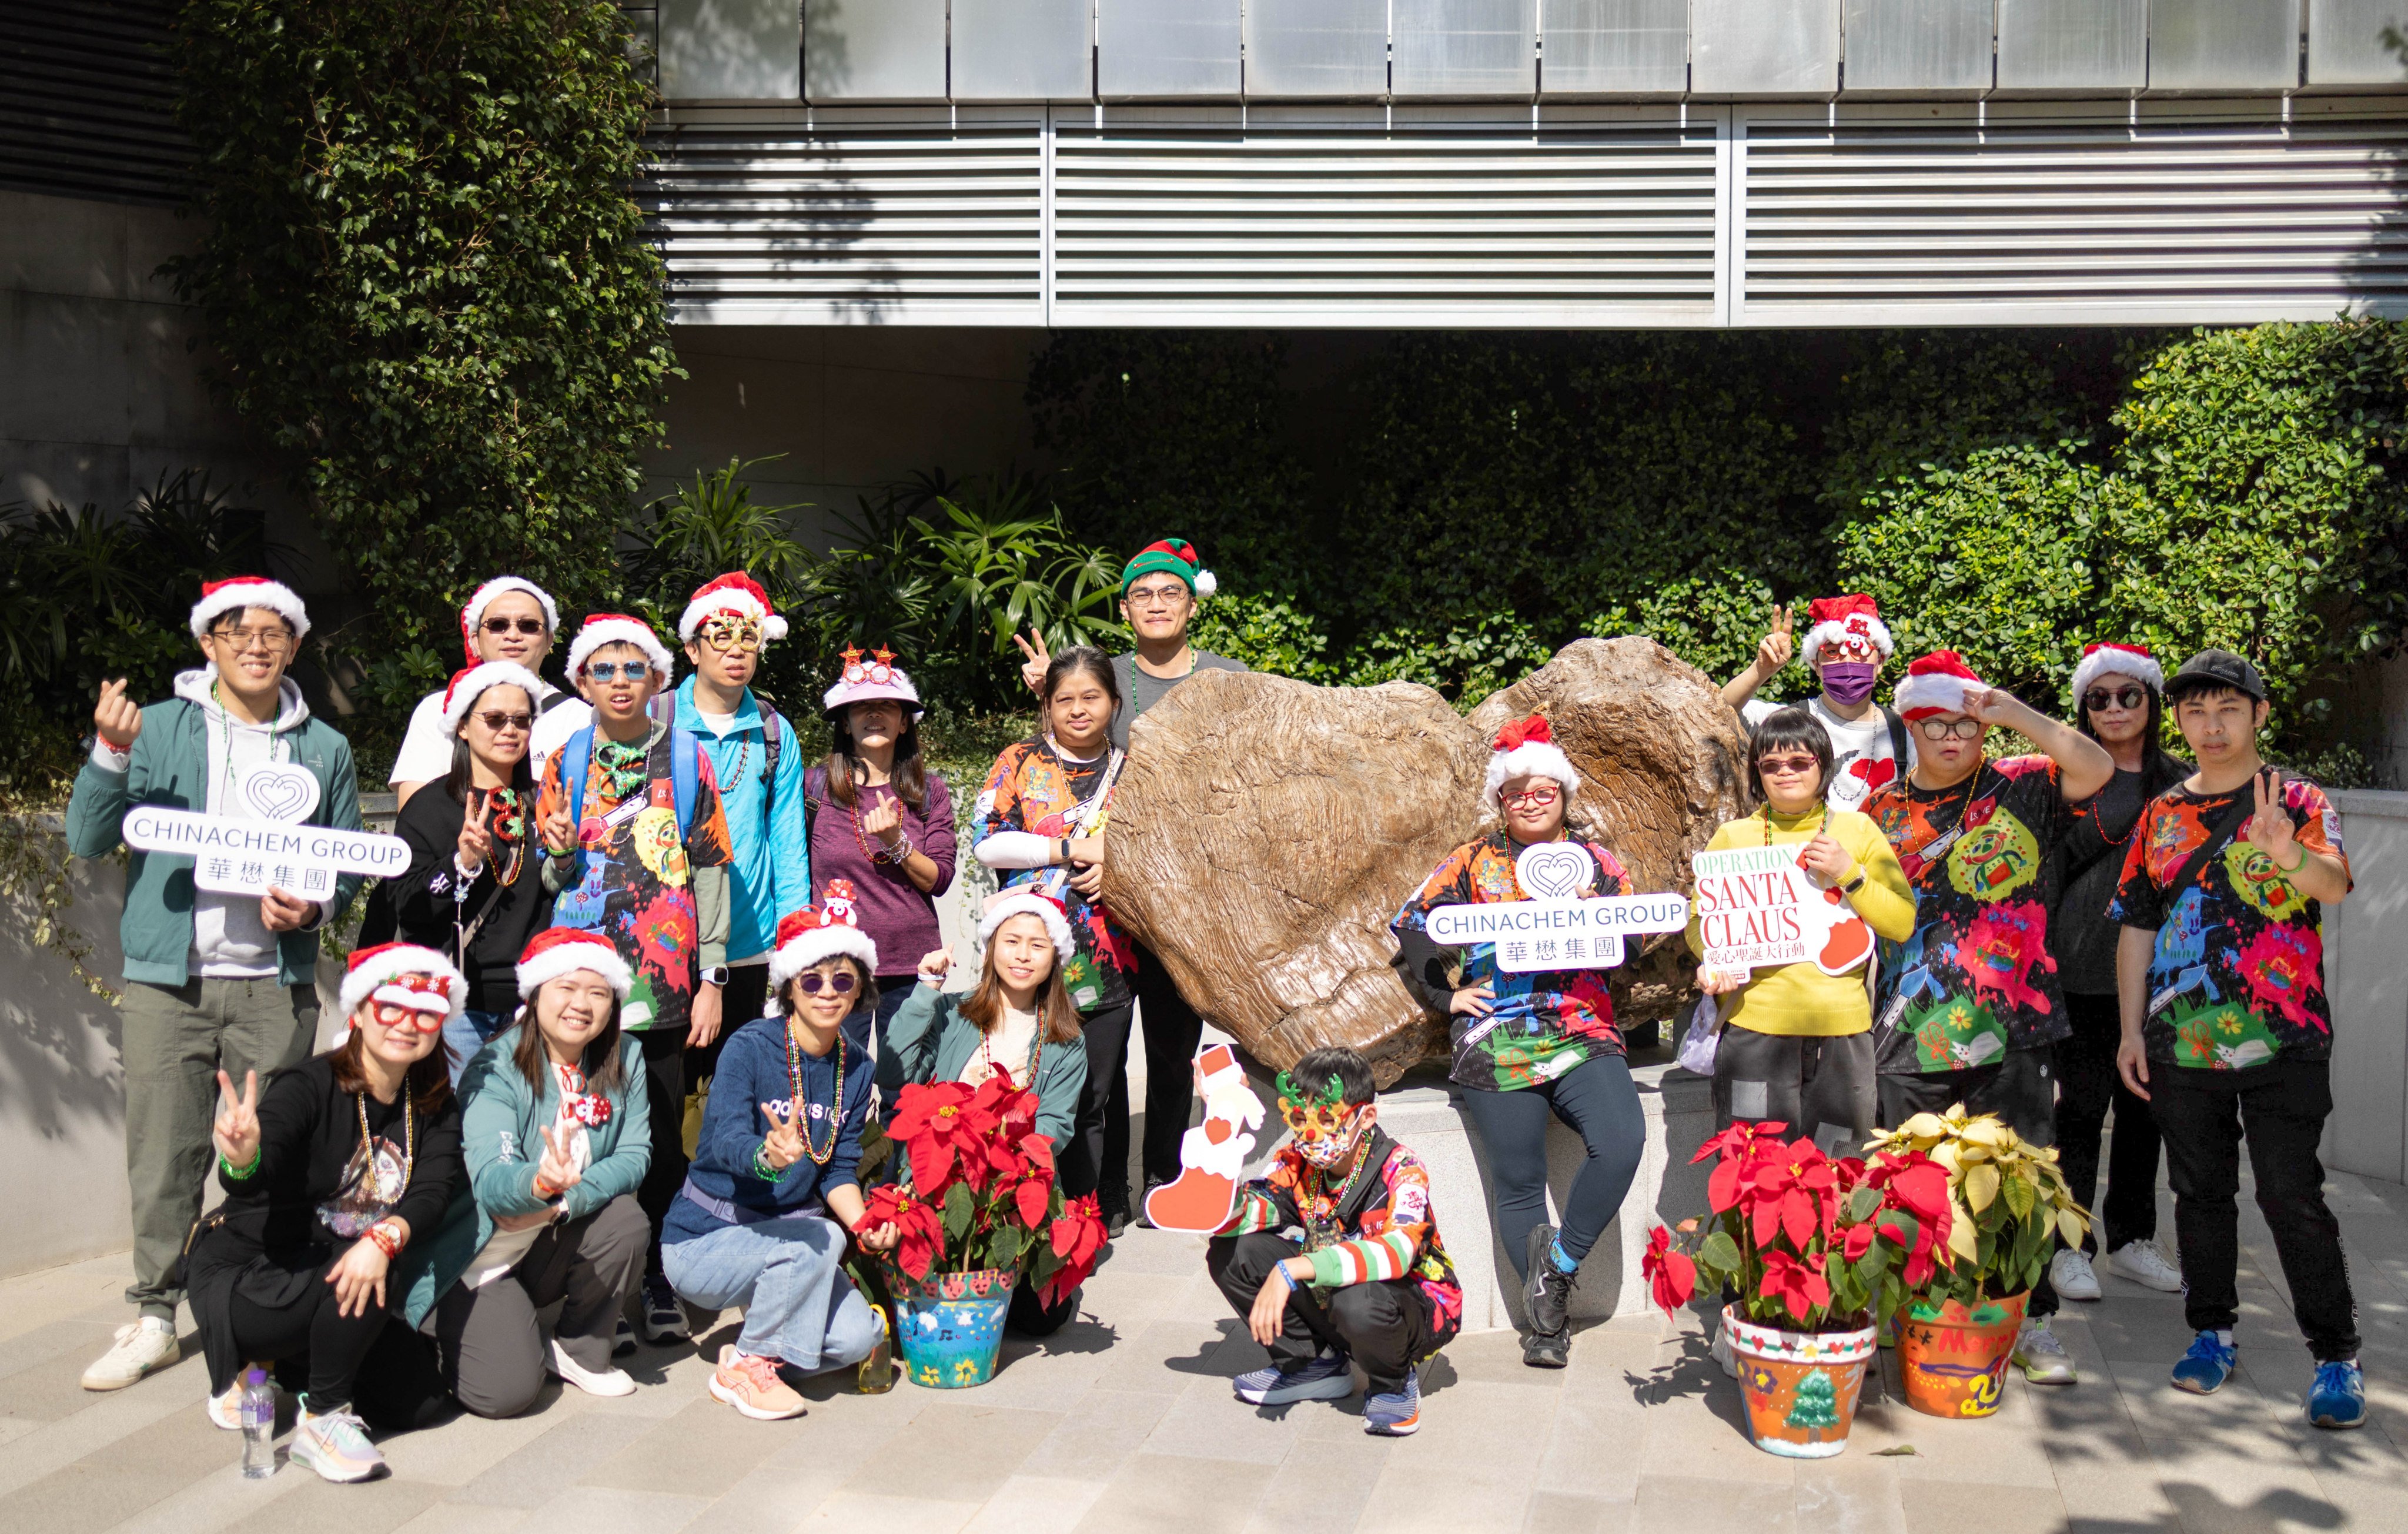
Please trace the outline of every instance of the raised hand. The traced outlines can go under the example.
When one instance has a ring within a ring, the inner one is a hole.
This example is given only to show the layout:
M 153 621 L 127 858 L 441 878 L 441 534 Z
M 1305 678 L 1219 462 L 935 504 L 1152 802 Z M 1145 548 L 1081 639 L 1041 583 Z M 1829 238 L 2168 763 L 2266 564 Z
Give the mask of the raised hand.
M 2294 871 L 2298 860 L 2292 859 L 2291 851 L 2297 846 L 2296 830 L 2284 801 L 2282 781 L 2278 770 L 2266 767 L 2255 778 L 2256 809 L 2242 836 L 2252 848 L 2267 853 L 2281 871 Z
M 260 1125 L 257 1114 L 257 1071 L 247 1069 L 242 1095 L 237 1098 L 227 1072 L 221 1068 L 216 1077 L 222 1093 L 213 1126 L 213 1138 L 217 1151 L 231 1167 L 241 1168 L 251 1165 L 259 1154 Z
M 473 875 L 480 870 L 491 855 L 492 839 L 490 826 L 493 809 L 493 800 L 489 795 L 477 813 L 464 816 L 457 846 L 458 867 Z
M 1767 678 L 1778 672 L 1787 665 L 1796 651 L 1792 633 L 1794 621 L 1790 611 L 1784 605 L 1776 608 L 1770 629 L 1759 642 L 1756 659 L 1757 667 Z
M 127 697 L 128 679 L 102 683 L 93 717 L 97 734 L 102 740 L 114 750 L 122 752 L 130 749 L 142 730 L 141 710 Z
M 900 833 L 901 807 L 899 798 L 888 797 L 867 811 L 861 820 L 863 832 L 882 842 L 890 853 L 901 851 L 906 839 Z
M 578 849 L 576 828 L 565 800 L 553 807 L 541 820 L 540 834 L 547 849 L 553 856 L 564 856 Z
M 1025 657 L 1022 671 L 1023 679 L 1032 693 L 1041 693 L 1045 674 L 1051 664 L 1051 655 L 1040 631 L 1033 626 L 1025 639 L 1016 633 L 1011 637 Z
M 549 1197 L 555 1197 L 581 1183 L 582 1171 L 573 1154 L 574 1131 L 556 1131 L 552 1125 L 539 1125 L 539 1132 L 545 1149 L 537 1169 L 538 1191 L 549 1188 Z
M 775 1104 L 763 1103 L 762 1111 L 773 1126 L 764 1140 L 761 1154 L 767 1164 L 781 1171 L 804 1155 L 804 1141 L 799 1123 L 800 1113 L 799 1105 L 790 1105 L 785 1115 L 781 1117 Z
M 933 984 L 940 984 L 950 972 L 953 962 L 948 945 L 925 954 L 918 963 L 917 973 L 921 979 Z

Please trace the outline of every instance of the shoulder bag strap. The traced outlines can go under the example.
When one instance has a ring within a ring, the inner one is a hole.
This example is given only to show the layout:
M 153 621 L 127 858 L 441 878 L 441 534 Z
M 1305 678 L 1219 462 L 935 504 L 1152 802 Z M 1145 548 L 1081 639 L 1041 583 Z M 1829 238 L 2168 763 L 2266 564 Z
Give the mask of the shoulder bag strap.
M 1896 710 L 1884 704 L 1881 708 L 1888 730 L 1898 774 L 1901 778 L 1908 770 L 1911 758 L 1911 748 L 1906 723 Z
M 2230 843 L 2256 809 L 2256 782 L 2254 777 L 2250 784 L 2217 819 L 2208 837 L 2179 867 L 2163 888 L 2168 895 L 2177 895 L 2193 882 L 2212 856 L 2218 854 Z

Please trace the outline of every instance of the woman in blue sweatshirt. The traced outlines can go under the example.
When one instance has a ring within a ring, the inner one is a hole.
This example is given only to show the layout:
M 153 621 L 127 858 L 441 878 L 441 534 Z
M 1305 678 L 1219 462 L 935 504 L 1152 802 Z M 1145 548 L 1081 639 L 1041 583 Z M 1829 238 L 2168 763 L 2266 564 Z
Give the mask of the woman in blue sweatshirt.
M 855 1172 L 872 1094 L 872 1061 L 845 1039 L 847 1017 L 875 999 L 876 950 L 846 905 L 805 908 L 781 919 L 767 977 L 783 1015 L 753 1020 L 727 1038 L 720 1054 L 695 1154 L 663 1226 L 663 1265 L 679 1296 L 704 1309 L 742 1308 L 745 1323 L 736 1341 L 723 1348 L 710 1394 L 751 1418 L 772 1420 L 801 1414 L 804 1401 L 781 1377 L 781 1367 L 806 1376 L 856 1363 L 873 1352 L 883 1326 L 840 1269 L 848 1233 L 860 1225 L 865 1206 Z M 866 1249 L 885 1250 L 896 1238 L 891 1226 L 860 1239 Z

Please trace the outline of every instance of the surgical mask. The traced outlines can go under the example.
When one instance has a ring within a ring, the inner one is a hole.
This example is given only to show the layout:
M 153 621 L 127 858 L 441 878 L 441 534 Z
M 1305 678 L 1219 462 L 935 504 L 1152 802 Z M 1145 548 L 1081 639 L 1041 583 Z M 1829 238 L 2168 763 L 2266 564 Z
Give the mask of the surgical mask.
M 1296 1139 L 1296 1147 L 1299 1155 L 1316 1168 L 1326 1170 L 1343 1165 L 1352 1155 L 1365 1126 L 1362 1115 L 1354 1115 L 1345 1131 L 1337 1135 L 1312 1137 L 1298 1135 Z
M 1832 662 L 1822 666 L 1820 672 L 1823 690 L 1835 702 L 1848 706 L 1863 703 L 1873 695 L 1880 669 L 1878 664 L 1867 662 Z

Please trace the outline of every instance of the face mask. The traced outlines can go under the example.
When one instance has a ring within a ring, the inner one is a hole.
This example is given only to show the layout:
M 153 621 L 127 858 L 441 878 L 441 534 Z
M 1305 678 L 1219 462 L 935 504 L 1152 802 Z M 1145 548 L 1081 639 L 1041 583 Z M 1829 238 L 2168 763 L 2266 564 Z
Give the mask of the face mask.
M 1298 1154 L 1316 1168 L 1326 1170 L 1342 1165 L 1351 1157 L 1363 1128 L 1363 1120 L 1356 1114 L 1341 1133 L 1324 1137 L 1298 1136 L 1296 1142 Z
M 1880 668 L 1877 664 L 1858 662 L 1832 662 L 1822 666 L 1820 673 L 1824 692 L 1835 702 L 1848 706 L 1864 702 L 1871 696 L 1876 685 Z

